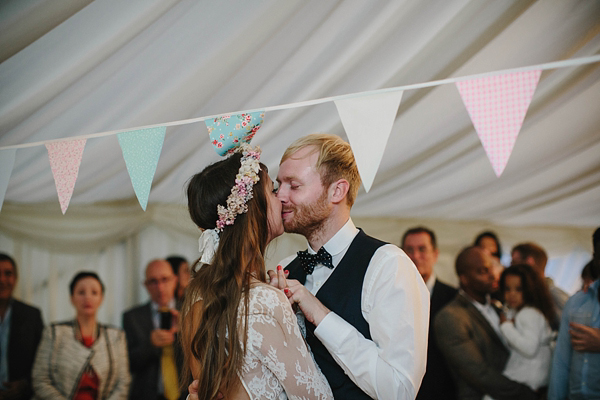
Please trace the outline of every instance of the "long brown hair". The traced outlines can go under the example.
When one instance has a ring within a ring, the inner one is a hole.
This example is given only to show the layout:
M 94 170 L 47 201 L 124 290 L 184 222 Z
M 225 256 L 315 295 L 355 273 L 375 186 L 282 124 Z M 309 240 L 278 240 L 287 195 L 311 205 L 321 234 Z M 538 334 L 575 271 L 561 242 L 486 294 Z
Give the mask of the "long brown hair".
M 264 254 L 268 241 L 268 201 L 265 184 L 269 178 L 265 166 L 261 163 L 260 180 L 253 187 L 253 198 L 249 200 L 247 213 L 237 215 L 234 224 L 225 226 L 219 235 L 220 241 L 212 263 L 199 265 L 197 261 L 193 270 L 197 269 L 185 295 L 182 311 L 182 346 L 184 354 L 184 367 L 196 369 L 191 373 L 199 382 L 198 399 L 212 400 L 220 392 L 227 398 L 239 385 L 238 374 L 241 370 L 247 339 L 247 314 L 238 315 L 238 306 L 243 302 L 244 310 L 248 310 L 248 293 L 252 277 L 265 282 Z M 201 172 L 192 177 L 187 189 L 189 213 L 195 224 L 202 229 L 214 229 L 218 219 L 217 204 L 225 206 L 240 166 L 241 154 L 237 153 L 228 158 L 208 166 Z M 182 388 L 189 383 L 189 374 L 182 378 Z
M 511 275 L 517 276 L 521 278 L 521 282 L 524 304 L 525 305 L 537 308 L 545 317 L 550 325 L 553 325 L 556 317 L 556 313 L 554 309 L 553 303 L 548 286 L 542 277 L 530 265 L 524 264 L 517 264 L 509 267 L 504 270 L 501 276 L 499 284 L 501 293 L 504 294 L 506 283 L 506 276 Z

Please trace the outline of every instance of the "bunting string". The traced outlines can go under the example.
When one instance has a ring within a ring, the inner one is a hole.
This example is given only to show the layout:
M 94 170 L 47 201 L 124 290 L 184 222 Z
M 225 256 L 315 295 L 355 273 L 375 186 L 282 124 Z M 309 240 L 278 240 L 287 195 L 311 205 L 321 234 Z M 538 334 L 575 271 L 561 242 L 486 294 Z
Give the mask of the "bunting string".
M 230 115 L 246 113 L 244 114 L 290 109 L 304 107 L 354 98 L 399 91 L 412 90 L 429 87 L 488 77 L 501 74 L 507 74 L 535 70 L 546 70 L 577 66 L 600 62 L 600 55 L 591 56 L 546 63 L 541 64 L 464 76 L 401 86 L 323 98 L 255 109 L 238 111 L 162 123 L 96 133 L 22 144 L 5 146 L 1 146 L 0 150 L 19 149 L 32 147 L 49 144 L 55 142 L 75 140 L 85 140 L 89 139 L 109 136 L 138 130 L 185 125 Z

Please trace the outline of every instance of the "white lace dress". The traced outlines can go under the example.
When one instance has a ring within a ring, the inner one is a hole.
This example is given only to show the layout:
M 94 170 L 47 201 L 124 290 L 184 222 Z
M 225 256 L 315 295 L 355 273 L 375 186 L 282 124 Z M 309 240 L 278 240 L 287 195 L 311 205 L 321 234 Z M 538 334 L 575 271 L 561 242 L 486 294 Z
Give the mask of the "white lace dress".
M 316 365 L 301 335 L 296 316 L 283 292 L 265 284 L 257 284 L 250 289 L 249 302 L 247 347 L 240 379 L 248 395 L 252 399 L 334 399 L 331 390 L 324 376 Z M 244 305 L 240 304 L 240 315 L 244 315 Z

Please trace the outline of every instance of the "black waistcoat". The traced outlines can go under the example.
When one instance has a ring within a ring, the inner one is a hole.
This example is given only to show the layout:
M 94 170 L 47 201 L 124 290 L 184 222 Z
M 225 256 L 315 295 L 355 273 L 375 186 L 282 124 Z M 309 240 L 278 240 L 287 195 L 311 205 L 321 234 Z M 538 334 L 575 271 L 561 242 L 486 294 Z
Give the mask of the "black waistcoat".
M 319 290 L 316 296 L 325 306 L 356 328 L 367 339 L 371 339 L 368 322 L 364 319 L 361 310 L 361 297 L 364 278 L 368 265 L 375 251 L 385 243 L 369 236 L 360 230 L 342 259 L 325 283 Z M 371 398 L 355 385 L 329 353 L 325 347 L 314 335 L 315 326 L 307 321 L 307 341 L 310 346 L 316 361 L 329 383 L 336 399 L 369 399 Z M 306 276 L 297 257 L 285 268 L 290 271 L 288 279 L 297 279 L 304 285 Z

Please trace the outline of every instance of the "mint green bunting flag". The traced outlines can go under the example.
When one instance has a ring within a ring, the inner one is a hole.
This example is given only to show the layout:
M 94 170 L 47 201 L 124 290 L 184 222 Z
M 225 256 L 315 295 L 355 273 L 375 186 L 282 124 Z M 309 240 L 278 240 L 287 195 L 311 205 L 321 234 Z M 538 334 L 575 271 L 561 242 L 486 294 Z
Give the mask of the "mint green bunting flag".
M 16 154 L 16 149 L 8 149 L 0 151 L 0 210 L 1 210 L 7 188 L 13 168 Z
M 130 178 L 136 195 L 141 206 L 144 211 L 146 210 L 149 195 L 153 179 L 162 148 L 166 131 L 166 127 L 158 127 L 119 133 L 117 135 Z

